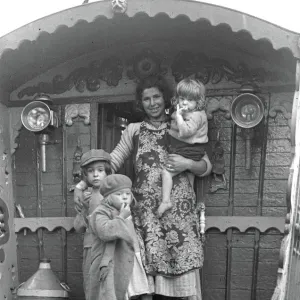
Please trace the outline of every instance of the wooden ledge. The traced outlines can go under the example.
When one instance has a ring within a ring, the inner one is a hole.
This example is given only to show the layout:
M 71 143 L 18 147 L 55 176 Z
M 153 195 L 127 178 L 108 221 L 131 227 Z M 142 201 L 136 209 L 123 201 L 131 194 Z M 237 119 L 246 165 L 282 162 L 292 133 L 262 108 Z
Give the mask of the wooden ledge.
M 257 229 L 261 232 L 264 232 L 270 229 L 277 229 L 280 233 L 284 233 L 285 217 L 271 217 L 255 216 L 251 217 L 241 216 L 206 216 L 206 224 L 205 231 L 215 228 L 221 232 L 224 232 L 231 228 L 235 228 L 241 232 L 245 232 L 250 229 Z M 43 217 L 39 218 L 14 218 L 15 232 L 17 233 L 26 228 L 35 233 L 39 228 L 44 228 L 49 231 L 53 231 L 57 228 L 63 228 L 67 231 L 71 231 L 73 229 L 73 225 L 74 217 Z

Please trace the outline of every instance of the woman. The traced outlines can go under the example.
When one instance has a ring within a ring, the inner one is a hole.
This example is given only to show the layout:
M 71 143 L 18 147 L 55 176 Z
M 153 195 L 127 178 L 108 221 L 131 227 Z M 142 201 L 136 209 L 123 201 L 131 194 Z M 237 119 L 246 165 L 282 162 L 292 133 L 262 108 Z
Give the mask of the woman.
M 203 250 L 198 228 L 198 217 L 196 209 L 196 198 L 193 188 L 188 179 L 187 173 L 191 172 L 198 176 L 207 176 L 211 170 L 211 164 L 206 154 L 200 161 L 193 161 L 174 154 L 168 155 L 168 140 L 169 118 L 165 112 L 170 106 L 170 100 L 172 96 L 172 92 L 163 77 L 152 77 L 146 79 L 137 86 L 136 93 L 137 104 L 143 111 L 145 115 L 144 121 L 140 123 L 131 123 L 124 131 L 120 141 L 111 154 L 111 163 L 114 171 L 118 171 L 126 159 L 133 153 L 134 161 L 135 177 L 133 187 L 133 193 L 138 203 L 132 211 L 133 219 L 136 228 L 141 235 L 145 245 L 145 271 L 154 284 L 154 293 L 170 297 L 189 297 L 189 299 L 201 299 L 199 271 L 203 264 Z M 159 219 L 157 215 L 157 210 L 161 200 L 161 188 L 162 184 L 161 173 L 164 166 L 168 171 L 180 173 L 174 180 L 171 196 L 173 207 Z
M 147 274 L 155 277 L 155 293 L 171 297 L 185 297 L 197 294 L 196 285 L 199 290 L 199 270 L 203 263 L 203 251 L 198 229 L 198 216 L 195 208 L 196 204 L 196 199 L 194 191 L 188 179 L 186 170 L 200 176 L 205 176 L 210 173 L 211 165 L 207 155 L 201 161 L 193 161 L 174 154 L 168 156 L 168 140 L 169 118 L 164 111 L 170 107 L 170 101 L 172 93 L 164 79 L 160 77 L 153 77 L 145 80 L 138 85 L 136 91 L 137 105 L 146 113 L 143 123 L 131 123 L 124 132 L 119 143 L 111 154 L 113 170 L 117 171 L 132 152 L 134 156 L 135 178 L 133 188 L 133 192 L 138 204 L 132 212 L 135 225 L 140 232 L 145 244 L 145 269 Z M 161 201 L 161 173 L 164 166 L 168 171 L 182 173 L 174 178 L 174 184 L 171 197 L 173 208 L 164 214 L 162 218 L 157 218 L 157 209 Z

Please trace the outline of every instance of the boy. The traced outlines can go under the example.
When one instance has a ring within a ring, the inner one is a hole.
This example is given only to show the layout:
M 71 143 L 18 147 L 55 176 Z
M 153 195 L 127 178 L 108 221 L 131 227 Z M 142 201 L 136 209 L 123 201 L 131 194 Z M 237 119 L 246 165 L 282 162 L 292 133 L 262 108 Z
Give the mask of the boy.
M 91 149 L 83 154 L 81 158 L 81 167 L 84 178 L 90 189 L 84 192 L 84 199 L 76 201 L 75 207 L 77 214 L 74 221 L 74 227 L 77 232 L 85 232 L 83 244 L 83 283 L 86 300 L 88 298 L 89 272 L 91 264 L 91 249 L 93 241 L 93 236 L 89 229 L 88 217 L 96 208 L 101 202 L 103 198 L 100 192 L 100 187 L 101 183 L 108 175 L 112 174 L 111 163 L 111 158 L 108 153 L 101 149 Z M 79 199 L 81 199 L 81 194 Z

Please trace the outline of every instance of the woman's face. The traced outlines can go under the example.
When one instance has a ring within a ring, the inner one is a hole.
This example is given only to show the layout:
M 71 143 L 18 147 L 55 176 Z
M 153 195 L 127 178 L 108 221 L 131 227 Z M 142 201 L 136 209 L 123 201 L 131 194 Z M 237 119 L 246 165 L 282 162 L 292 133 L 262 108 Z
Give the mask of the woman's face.
M 145 89 L 142 94 L 142 106 L 149 119 L 152 120 L 158 119 L 165 115 L 165 102 L 163 96 L 163 95 L 159 90 L 158 88 L 154 87 L 146 89 Z

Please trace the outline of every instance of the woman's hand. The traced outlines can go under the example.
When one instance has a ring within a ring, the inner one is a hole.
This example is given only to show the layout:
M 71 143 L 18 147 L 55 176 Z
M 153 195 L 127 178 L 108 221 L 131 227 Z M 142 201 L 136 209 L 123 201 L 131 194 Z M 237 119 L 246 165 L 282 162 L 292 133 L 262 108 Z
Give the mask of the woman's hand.
M 170 154 L 168 157 L 165 167 L 169 172 L 178 173 L 179 173 L 183 172 L 187 170 L 191 172 L 197 176 L 204 176 L 209 175 L 209 174 L 211 170 L 211 164 L 206 153 L 205 156 L 199 161 L 195 161 L 188 159 L 176 154 Z
M 178 173 L 180 173 L 190 169 L 193 161 L 189 159 L 183 157 L 177 154 L 170 154 L 168 157 L 166 164 L 166 169 L 171 172 Z

